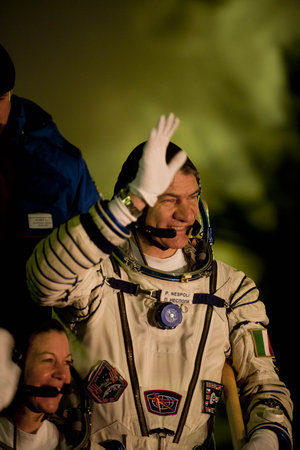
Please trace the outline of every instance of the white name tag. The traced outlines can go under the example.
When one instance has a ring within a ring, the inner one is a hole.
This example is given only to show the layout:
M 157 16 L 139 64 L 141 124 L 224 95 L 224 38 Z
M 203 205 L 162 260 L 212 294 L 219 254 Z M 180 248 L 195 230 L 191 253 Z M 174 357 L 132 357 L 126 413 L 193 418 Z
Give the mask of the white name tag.
M 162 290 L 160 300 L 163 302 L 171 302 L 175 304 L 187 304 L 192 303 L 193 297 L 193 293 L 185 292 L 181 292 L 169 290 Z
M 30 213 L 32 214 L 28 214 L 28 224 L 30 229 L 46 229 L 53 228 L 53 223 L 52 214 L 48 213 Z

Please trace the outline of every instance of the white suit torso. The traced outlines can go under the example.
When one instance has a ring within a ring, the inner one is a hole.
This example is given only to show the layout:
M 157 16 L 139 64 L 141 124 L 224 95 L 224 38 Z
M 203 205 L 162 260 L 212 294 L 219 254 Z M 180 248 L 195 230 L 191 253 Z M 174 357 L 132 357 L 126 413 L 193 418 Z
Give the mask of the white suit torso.
M 144 289 L 162 290 L 167 299 L 175 302 L 182 307 L 182 322 L 174 329 L 160 329 L 149 322 L 149 312 L 156 302 L 143 294 L 137 296 L 124 293 L 125 304 L 133 350 L 134 361 L 138 377 L 140 396 L 148 430 L 167 429 L 175 433 L 178 426 L 195 365 L 195 360 L 203 331 L 207 306 L 203 304 L 193 304 L 192 296 L 196 293 L 209 293 L 209 277 L 205 276 L 188 282 L 163 280 L 155 276 L 146 275 L 138 270 L 133 270 L 130 265 L 122 264 L 120 279 L 140 285 Z M 102 263 L 93 284 L 98 287 L 101 303 L 96 313 L 87 322 L 79 323 L 74 329 L 74 334 L 72 338 L 75 342 L 72 351 L 75 360 L 79 362 L 81 373 L 85 378 L 92 367 L 104 359 L 121 374 L 128 384 L 124 392 L 116 402 L 101 404 L 93 403 L 93 425 L 92 432 L 93 440 L 100 442 L 110 439 L 121 439 L 125 435 L 133 441 L 131 448 L 136 448 L 134 442 L 141 433 L 128 367 L 118 301 L 117 290 L 112 289 L 102 278 L 118 278 L 109 259 Z M 215 307 L 205 345 L 199 373 L 180 441 L 180 448 L 191 448 L 204 442 L 207 434 L 207 423 L 211 415 L 205 407 L 207 392 L 206 382 L 215 383 L 219 387 L 226 354 L 230 354 L 229 326 L 225 307 Z M 219 262 L 217 297 L 228 298 L 229 279 L 231 290 L 236 276 L 235 285 L 239 284 L 242 274 Z M 75 294 L 83 299 L 86 286 L 90 292 L 91 277 L 95 277 L 95 273 L 89 275 L 81 284 L 81 289 Z M 147 438 L 143 445 L 149 445 L 143 448 L 157 448 L 157 435 L 151 439 Z M 171 444 L 174 436 L 167 436 L 168 448 L 178 448 L 178 444 Z M 260 318 L 266 320 L 264 308 L 260 303 Z M 75 353 L 74 349 L 80 349 L 80 353 Z
M 76 216 L 39 243 L 27 265 L 28 284 L 33 298 L 42 305 L 53 306 L 70 328 L 70 342 L 76 369 L 86 378 L 94 366 L 101 368 L 106 360 L 110 368 L 106 374 L 108 378 L 126 381 L 128 386 L 116 397 L 112 394 L 108 403 L 92 401 L 92 442 L 96 444 L 109 439 L 117 439 L 129 449 L 158 449 L 160 444 L 166 447 L 186 450 L 204 444 L 220 392 L 221 376 L 225 358 L 230 358 L 240 390 L 240 398 L 249 433 L 267 426 L 289 441 L 291 434 L 290 417 L 292 408 L 289 392 L 278 376 L 274 366 L 272 354 L 268 353 L 267 318 L 264 304 L 259 299 L 259 293 L 253 281 L 242 272 L 218 261 L 216 287 L 213 298 L 209 293 L 209 275 L 211 260 L 207 259 L 200 269 L 181 275 L 156 271 L 140 264 L 121 250 L 128 243 L 129 231 L 113 220 L 105 202 L 98 202 L 86 216 Z M 131 295 L 119 283 L 129 282 L 131 287 L 138 285 L 144 290 L 159 290 L 160 301 L 171 301 L 182 308 L 182 322 L 174 329 L 159 329 L 150 318 L 155 301 L 146 294 Z M 274 404 L 285 411 L 284 422 L 263 418 L 263 411 L 271 412 Z M 211 301 L 213 305 L 209 328 L 205 320 L 206 312 L 212 309 L 205 304 Z M 109 256 L 113 253 L 121 274 L 116 274 Z M 124 296 L 125 311 L 120 312 L 121 297 L 117 294 L 121 290 Z M 193 255 L 185 248 L 188 263 L 193 267 Z M 159 434 L 164 432 L 168 435 L 159 442 Z M 258 340 L 264 338 L 264 344 L 258 348 Z M 201 357 L 197 353 L 201 339 Z M 117 279 L 117 285 L 111 283 L 111 278 Z M 112 384 L 109 389 L 113 393 L 116 386 Z M 172 441 L 180 435 L 179 443 Z

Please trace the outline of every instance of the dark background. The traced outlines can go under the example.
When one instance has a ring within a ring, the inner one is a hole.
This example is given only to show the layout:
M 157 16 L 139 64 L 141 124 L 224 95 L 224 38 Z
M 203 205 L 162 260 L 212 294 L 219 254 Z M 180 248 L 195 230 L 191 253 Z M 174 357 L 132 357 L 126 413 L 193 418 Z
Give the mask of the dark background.
M 257 282 L 270 319 L 270 337 L 282 378 L 292 391 L 297 423 L 298 353 L 297 316 L 299 299 L 298 278 L 299 233 L 298 228 L 299 205 L 300 37 L 300 1 L 250 0 L 164 0 L 116 0 L 109 2 L 101 0 L 11 0 L 0 4 L 0 41 L 9 52 L 16 66 L 16 94 L 32 99 L 52 114 L 60 130 L 70 141 L 81 149 L 93 176 L 104 197 L 110 197 L 116 177 L 125 158 L 134 146 L 145 139 L 161 114 L 172 111 L 181 118 L 181 125 L 173 140 L 185 149 L 200 171 L 204 196 L 208 202 L 215 239 L 215 257 L 243 270 Z M 221 420 L 219 434 L 220 448 L 226 448 L 227 433 Z

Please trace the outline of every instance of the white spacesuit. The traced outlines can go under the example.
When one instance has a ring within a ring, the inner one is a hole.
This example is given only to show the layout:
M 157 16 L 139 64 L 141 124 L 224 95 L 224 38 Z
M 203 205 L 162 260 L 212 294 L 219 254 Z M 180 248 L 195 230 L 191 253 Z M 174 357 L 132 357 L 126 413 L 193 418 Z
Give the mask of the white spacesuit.
M 219 261 L 213 261 L 207 217 L 202 204 L 202 235 L 200 240 L 193 239 L 181 250 L 165 261 L 167 269 L 162 270 L 161 262 L 143 261 L 126 225 L 136 220 L 134 206 L 127 211 L 128 205 L 117 196 L 110 202 L 100 201 L 91 208 L 89 214 L 74 217 L 38 244 L 27 265 L 28 285 L 34 300 L 43 305 L 52 306 L 70 329 L 70 343 L 75 364 L 81 375 L 87 379 L 87 388 L 93 401 L 92 430 L 91 441 L 102 445 L 111 440 L 118 440 L 128 449 L 212 449 L 211 435 L 216 407 L 222 393 L 221 375 L 225 360 L 230 360 L 236 375 L 248 436 L 259 436 L 259 430 L 263 430 L 263 436 L 274 438 L 277 446 L 267 448 L 291 448 L 291 425 L 292 405 L 289 392 L 278 376 L 273 363 L 273 355 L 266 328 L 268 321 L 264 305 L 258 298 L 259 294 L 254 282 L 243 273 Z M 165 189 L 185 161 L 177 161 L 164 185 L 150 198 L 143 190 L 129 184 L 131 192 L 138 193 L 150 207 Z M 166 149 L 174 128 L 163 142 Z M 150 226 L 146 231 L 156 233 Z M 147 183 L 142 179 L 143 189 Z

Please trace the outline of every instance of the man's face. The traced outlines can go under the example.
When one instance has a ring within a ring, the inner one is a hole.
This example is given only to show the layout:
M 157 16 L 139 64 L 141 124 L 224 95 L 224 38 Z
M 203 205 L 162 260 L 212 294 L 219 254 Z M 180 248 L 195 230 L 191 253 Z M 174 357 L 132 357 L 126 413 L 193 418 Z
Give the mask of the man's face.
M 152 237 L 158 242 L 170 250 L 160 251 L 156 246 L 150 247 L 151 255 L 149 249 L 145 249 L 146 254 L 164 258 L 172 255 L 175 249 L 183 248 L 188 243 L 188 231 L 194 222 L 198 212 L 198 202 L 199 188 L 197 180 L 193 174 L 187 174 L 180 171 L 175 174 L 172 182 L 165 192 L 159 196 L 155 206 L 149 208 L 146 217 L 146 225 L 158 228 L 171 228 L 176 230 L 176 237 L 172 238 L 162 238 Z
M 11 105 L 10 99 L 11 95 L 10 91 L 1 95 L 0 96 L 0 134 L 2 133 L 7 123 L 8 119 L 10 113 Z
M 70 383 L 70 366 L 72 363 L 67 336 L 62 332 L 53 330 L 41 333 L 34 337 L 27 354 L 24 371 L 24 384 L 38 387 L 45 386 L 51 386 L 60 389 L 66 384 Z M 43 413 L 54 413 L 58 408 L 62 395 L 61 393 L 57 396 L 52 398 L 48 397 L 30 397 L 31 404 Z

